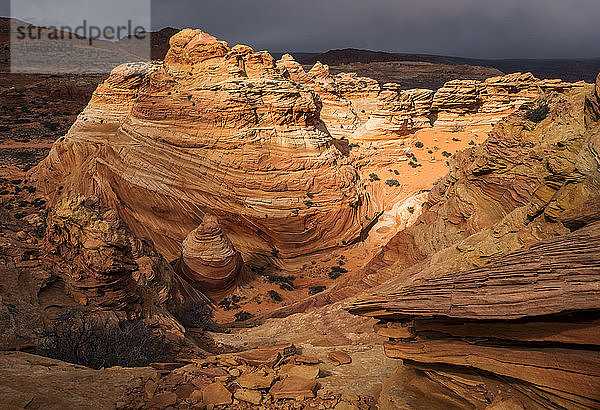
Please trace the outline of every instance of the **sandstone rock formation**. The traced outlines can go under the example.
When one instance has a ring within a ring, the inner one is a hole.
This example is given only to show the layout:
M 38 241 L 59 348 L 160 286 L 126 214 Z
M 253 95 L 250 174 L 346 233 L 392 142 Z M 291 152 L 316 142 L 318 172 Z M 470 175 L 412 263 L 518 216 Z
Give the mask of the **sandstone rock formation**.
M 600 120 L 600 73 L 597 79 L 595 87 L 595 92 L 588 98 L 586 106 L 587 111 L 591 121 L 596 121 Z
M 397 280 L 386 285 L 387 292 L 378 292 L 376 297 L 363 299 L 352 306 L 351 311 L 389 321 L 405 321 L 411 331 L 404 334 L 391 334 L 391 341 L 385 344 L 386 355 L 428 365 L 443 363 L 450 365 L 466 366 L 516 380 L 527 390 L 533 403 L 545 406 L 579 406 L 596 407 L 600 401 L 600 356 L 597 351 L 600 341 L 600 319 L 595 312 L 600 308 L 598 286 L 600 279 L 600 223 L 595 223 L 571 234 L 541 242 L 531 247 L 510 254 L 480 268 L 441 276 L 429 281 L 402 287 Z M 439 371 L 459 383 L 459 377 L 448 367 Z
M 82 305 L 101 310 L 121 311 L 134 316 L 149 312 L 152 306 L 175 307 L 203 297 L 177 276 L 170 265 L 154 249 L 151 243 L 136 238 L 120 219 L 114 210 L 99 207 L 97 198 L 78 196 L 60 201 L 49 217 L 46 237 L 48 258 L 56 263 L 58 271 L 66 286 L 66 292 Z
M 235 250 L 231 242 L 223 232 L 221 227 L 218 223 L 217 218 L 211 215 L 206 215 L 202 223 L 187 236 L 182 245 L 182 254 L 175 267 L 176 272 L 197 288 L 209 294 L 215 292 L 225 292 L 233 286 L 249 279 L 250 271 L 246 267 L 239 252 Z
M 497 125 L 483 145 L 458 153 L 450 163 L 450 172 L 435 185 L 425 205 L 423 213 L 413 225 L 398 233 L 369 264 L 362 275 L 366 278 L 371 275 L 385 277 L 431 257 L 430 261 L 447 270 L 468 268 L 485 264 L 489 259 L 551 237 L 567 233 L 597 219 L 595 204 L 598 199 L 597 190 L 600 184 L 595 146 L 598 142 L 597 124 L 586 121 L 586 97 L 590 88 L 556 96 L 550 103 L 551 109 L 546 119 L 536 124 L 524 118 L 525 109 Z
M 382 86 L 370 78 L 359 77 L 355 74 L 342 73 L 331 76 L 327 66 L 317 63 L 308 73 L 289 55 L 285 55 L 277 63 L 278 67 L 293 80 L 308 85 L 319 94 L 323 103 L 322 118 L 333 136 L 347 138 L 351 141 L 367 141 L 388 140 L 404 136 L 423 128 L 438 127 L 488 125 L 496 123 L 526 103 L 531 102 L 554 91 L 561 92 L 576 87 L 581 87 L 584 83 L 566 83 L 559 80 L 539 80 L 529 73 L 516 73 L 484 80 L 452 80 L 436 91 L 420 89 L 401 90 L 398 84 L 389 83 Z
M 171 47 L 163 64 L 132 64 L 118 67 L 95 92 L 90 103 L 65 137 L 56 143 L 47 159 L 31 173 L 38 187 L 51 198 L 51 204 L 68 192 L 96 194 L 103 203 L 116 210 L 137 235 L 151 238 L 159 251 L 171 261 L 179 256 L 181 243 L 208 213 L 216 215 L 225 233 L 244 257 L 283 259 L 345 244 L 359 236 L 365 222 L 368 200 L 363 193 L 356 172 L 328 134 L 319 116 L 320 103 L 313 90 L 278 75 L 273 59 L 266 52 L 255 53 L 247 46 L 232 47 L 199 30 L 184 30 L 171 38 Z
M 475 407 L 485 405 L 486 400 L 503 401 L 508 398 L 496 393 L 498 384 L 519 391 L 511 398 L 522 406 L 596 407 L 599 403 L 598 306 L 600 215 L 598 206 L 600 187 L 600 160 L 597 150 L 600 124 L 594 114 L 597 89 L 587 88 L 549 98 L 550 112 L 536 124 L 526 118 L 524 109 L 499 124 L 483 145 L 457 155 L 448 175 L 435 186 L 423 213 L 414 225 L 396 235 L 364 272 L 364 281 L 370 283 L 392 279 L 365 294 L 348 306 L 350 312 L 382 319 L 375 331 L 392 339 L 386 346 L 386 353 L 416 367 L 437 384 L 458 393 Z

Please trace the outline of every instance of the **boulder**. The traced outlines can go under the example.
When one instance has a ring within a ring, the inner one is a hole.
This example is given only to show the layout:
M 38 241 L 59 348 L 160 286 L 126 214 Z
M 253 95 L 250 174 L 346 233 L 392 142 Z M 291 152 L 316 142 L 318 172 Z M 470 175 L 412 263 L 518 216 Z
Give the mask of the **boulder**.
M 205 387 L 202 392 L 203 396 L 203 403 L 208 406 L 212 405 L 215 406 L 224 405 L 228 405 L 232 403 L 232 394 L 222 383 L 216 382 Z
M 350 355 L 342 351 L 333 351 L 328 354 L 328 358 L 333 361 L 336 365 L 340 365 L 352 363 L 352 359 Z
M 262 400 L 262 395 L 259 391 L 253 390 L 241 389 L 235 390 L 234 397 L 238 400 L 256 405 L 260 404 Z
M 275 399 L 285 399 L 302 400 L 316 396 L 315 395 L 315 391 L 317 388 L 317 381 L 291 376 L 275 383 L 269 392 Z
M 235 382 L 244 388 L 254 390 L 265 389 L 269 389 L 275 380 L 275 376 L 271 374 L 263 375 L 256 373 L 248 373 L 244 374 L 236 379 Z

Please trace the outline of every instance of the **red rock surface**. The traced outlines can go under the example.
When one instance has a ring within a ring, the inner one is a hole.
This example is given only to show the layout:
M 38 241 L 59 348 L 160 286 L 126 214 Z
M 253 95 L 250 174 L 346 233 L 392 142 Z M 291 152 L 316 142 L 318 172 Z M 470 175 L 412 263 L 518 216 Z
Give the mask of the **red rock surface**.
M 317 97 L 311 90 L 281 77 L 276 71 L 272 58 L 267 53 L 254 53 L 248 46 L 231 47 L 200 31 L 184 30 L 171 39 L 171 47 L 163 65 L 143 64 L 120 66 L 96 91 L 90 103 L 65 138 L 57 143 L 48 157 L 33 173 L 41 189 L 53 198 L 59 197 L 56 187 L 63 184 L 65 192 L 95 193 L 104 203 L 117 210 L 136 234 L 152 238 L 160 251 L 170 260 L 179 256 L 180 242 L 199 225 L 206 212 L 214 213 L 236 249 L 246 257 L 271 257 L 288 258 L 321 249 L 339 246 L 356 238 L 363 227 L 368 204 L 361 189 L 356 172 L 321 124 Z
M 387 356 L 403 359 L 418 368 L 439 385 L 461 392 L 472 404 L 481 403 L 480 390 L 493 396 L 498 382 L 524 393 L 517 401 L 525 406 L 593 407 L 597 405 L 600 380 L 598 346 L 598 282 L 600 278 L 600 216 L 597 205 L 600 182 L 596 150 L 599 124 L 592 115 L 597 91 L 592 89 L 591 97 L 579 92 L 552 101 L 549 115 L 536 124 L 513 117 L 501 123 L 483 147 L 486 151 L 457 157 L 458 166 L 437 185 L 419 222 L 392 240 L 370 268 L 370 272 L 389 270 L 392 279 L 370 291 L 348 306 L 351 312 L 384 320 L 375 328 L 378 333 L 391 339 L 385 346 Z M 476 370 L 468 378 L 483 376 L 476 390 L 465 379 L 466 368 Z M 541 155 L 534 155 L 536 144 L 544 148 Z M 511 137 L 521 144 L 508 145 Z M 389 329 L 409 329 L 396 334 Z
M 516 73 L 484 80 L 452 80 L 436 91 L 421 89 L 402 90 L 398 84 L 388 83 L 382 86 L 372 79 L 346 73 L 330 75 L 327 66 L 317 62 L 308 73 L 289 55 L 284 55 L 277 65 L 289 77 L 314 89 L 320 96 L 323 104 L 322 118 L 333 136 L 349 138 L 350 142 L 390 140 L 413 133 L 419 129 L 435 127 L 453 127 L 478 126 L 495 124 L 524 104 L 545 96 L 554 91 L 562 92 L 575 87 L 582 87 L 584 83 L 566 83 L 559 80 L 539 80 L 529 73 Z
M 176 272 L 190 283 L 207 294 L 215 292 L 225 292 L 235 285 L 248 280 L 251 274 L 249 270 L 245 265 L 240 254 L 236 251 L 218 223 L 217 218 L 211 215 L 206 215 L 203 221 L 197 228 L 190 232 L 183 242 L 181 256 L 175 266 Z

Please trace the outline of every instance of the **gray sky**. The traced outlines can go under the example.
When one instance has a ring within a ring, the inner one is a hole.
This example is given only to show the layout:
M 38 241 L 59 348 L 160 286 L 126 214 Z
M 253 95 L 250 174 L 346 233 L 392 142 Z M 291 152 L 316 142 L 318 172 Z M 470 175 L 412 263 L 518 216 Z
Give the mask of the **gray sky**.
M 272 51 L 325 51 L 329 49 L 350 47 L 399 52 L 410 52 L 486 58 L 549 58 L 600 57 L 600 0 L 274 0 L 152 0 L 152 26 L 156 29 L 166 26 L 200 28 L 232 44 L 241 43 Z

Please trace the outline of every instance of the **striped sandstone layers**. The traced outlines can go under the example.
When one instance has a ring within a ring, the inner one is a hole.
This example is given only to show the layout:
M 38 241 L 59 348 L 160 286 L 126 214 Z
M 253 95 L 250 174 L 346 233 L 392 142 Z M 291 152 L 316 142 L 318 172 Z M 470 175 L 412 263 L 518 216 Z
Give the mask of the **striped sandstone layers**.
M 560 80 L 539 80 L 530 73 L 516 73 L 484 80 L 452 80 L 436 91 L 421 89 L 402 90 L 401 85 L 393 83 L 379 84 L 374 80 L 351 73 L 330 74 L 327 66 L 317 62 L 308 73 L 289 55 L 285 55 L 277 63 L 278 68 L 288 77 L 313 89 L 319 94 L 323 103 L 322 118 L 333 136 L 347 138 L 350 142 L 391 140 L 408 135 L 420 129 L 435 127 L 488 126 L 498 122 L 525 104 L 547 96 L 552 92 L 563 92 L 569 89 L 583 86 L 583 82 L 567 83 Z
M 246 258 L 268 258 L 281 260 L 343 245 L 361 234 L 369 201 L 363 193 L 357 173 L 329 135 L 320 117 L 320 103 L 315 91 L 280 76 L 271 57 L 267 52 L 256 52 L 246 46 L 230 46 L 201 31 L 185 29 L 171 38 L 169 51 L 163 64 L 129 64 L 118 67 L 95 92 L 90 102 L 66 136 L 57 142 L 49 155 L 32 173 L 38 187 L 54 201 L 70 192 L 96 194 L 103 203 L 116 210 L 137 235 L 151 238 L 159 251 L 170 260 L 180 257 L 180 244 L 201 222 L 207 213 L 214 214 L 235 248 Z
M 376 331 L 391 339 L 384 345 L 387 356 L 405 360 L 421 369 L 433 379 L 461 394 L 476 406 L 485 405 L 486 395 L 494 397 L 491 380 L 497 377 L 521 393 L 516 399 L 526 406 L 577 408 L 596 408 L 600 402 L 600 308 L 600 223 L 596 222 L 571 234 L 545 241 L 498 259 L 482 267 L 406 286 L 390 283 L 373 297 L 368 297 L 353 304 L 351 312 L 382 319 Z M 467 373 L 454 366 L 476 369 Z M 475 385 L 469 385 L 468 379 L 478 380 Z
M 207 215 L 199 226 L 190 233 L 183 242 L 181 256 L 175 267 L 176 272 L 197 288 L 208 294 L 225 291 L 249 277 L 249 271 L 245 266 L 240 253 L 235 250 L 231 242 L 224 233 L 216 218 L 211 215 Z
M 600 404 L 600 342 L 599 336 L 600 230 L 600 126 L 598 112 L 599 83 L 582 91 L 575 91 L 550 99 L 550 113 L 536 125 L 518 113 L 500 124 L 484 145 L 456 156 L 450 173 L 436 185 L 422 215 L 413 226 L 398 234 L 369 265 L 363 274 L 370 282 L 376 276 L 390 279 L 367 292 L 347 307 L 352 313 L 380 319 L 375 331 L 392 339 L 385 346 L 386 354 L 417 368 L 440 389 L 451 389 L 472 406 L 481 407 L 490 402 L 509 402 L 511 407 L 594 408 Z

